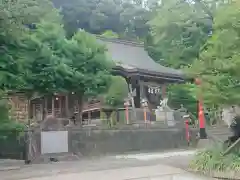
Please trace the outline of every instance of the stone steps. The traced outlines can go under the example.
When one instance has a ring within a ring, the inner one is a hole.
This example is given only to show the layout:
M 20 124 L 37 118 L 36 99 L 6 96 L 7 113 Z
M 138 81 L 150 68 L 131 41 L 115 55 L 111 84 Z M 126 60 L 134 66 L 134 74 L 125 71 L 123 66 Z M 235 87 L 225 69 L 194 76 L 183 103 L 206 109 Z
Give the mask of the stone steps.
M 227 127 L 223 127 L 219 126 L 221 127 L 215 127 L 207 129 L 207 133 L 209 138 L 210 139 L 216 142 L 223 142 L 228 139 L 228 137 L 232 135 L 232 134 L 231 130 Z

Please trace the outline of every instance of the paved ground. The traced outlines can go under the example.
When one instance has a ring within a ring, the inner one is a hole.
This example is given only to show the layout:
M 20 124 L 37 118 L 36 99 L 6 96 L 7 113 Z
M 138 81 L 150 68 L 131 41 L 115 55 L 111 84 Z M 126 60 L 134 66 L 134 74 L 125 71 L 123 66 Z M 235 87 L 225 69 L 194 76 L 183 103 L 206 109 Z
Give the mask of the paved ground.
M 62 162 L 50 164 L 38 164 L 27 166 L 23 166 L 17 169 L 8 171 L 1 171 L 0 174 L 1 180 L 61 180 L 75 179 L 94 180 L 96 177 L 100 180 L 131 180 L 159 180 L 157 179 L 165 180 L 178 180 L 185 179 L 183 180 L 193 179 L 198 180 L 203 180 L 206 178 L 193 176 L 185 171 L 192 157 L 193 152 L 189 152 L 184 154 L 178 155 L 173 153 L 169 153 L 135 154 L 120 156 L 115 156 L 98 158 L 88 159 L 84 159 L 80 161 L 66 162 Z
M 156 165 L 154 166 L 133 167 L 129 167 L 118 169 L 113 169 L 98 171 L 91 171 L 76 173 L 65 174 L 57 175 L 49 177 L 34 178 L 28 179 L 31 180 L 65 180 L 76 179 L 93 180 L 97 178 L 99 180 L 194 180 L 192 179 L 199 180 L 207 180 L 206 178 L 194 176 L 182 170 L 177 168 L 173 168 L 165 165 Z

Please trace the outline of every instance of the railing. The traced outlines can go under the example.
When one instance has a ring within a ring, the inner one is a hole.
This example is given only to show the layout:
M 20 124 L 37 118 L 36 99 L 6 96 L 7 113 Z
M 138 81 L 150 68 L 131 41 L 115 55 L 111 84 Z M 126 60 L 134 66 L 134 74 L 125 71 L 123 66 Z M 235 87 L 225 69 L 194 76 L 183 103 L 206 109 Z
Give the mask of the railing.
M 88 103 L 83 105 L 83 111 L 86 110 L 97 108 L 100 108 L 101 106 L 101 102 L 96 102 L 94 103 Z

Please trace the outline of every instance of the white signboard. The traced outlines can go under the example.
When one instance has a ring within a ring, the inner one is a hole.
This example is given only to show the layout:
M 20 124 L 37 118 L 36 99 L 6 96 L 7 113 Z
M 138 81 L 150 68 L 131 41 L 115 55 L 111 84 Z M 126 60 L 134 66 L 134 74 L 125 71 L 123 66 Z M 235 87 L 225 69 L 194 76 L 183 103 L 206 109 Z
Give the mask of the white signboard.
M 41 154 L 59 153 L 67 153 L 68 151 L 68 131 L 49 131 L 47 132 L 41 132 Z
M 148 89 L 148 93 L 151 94 L 159 94 L 160 93 L 160 89 L 156 87 L 149 87 Z

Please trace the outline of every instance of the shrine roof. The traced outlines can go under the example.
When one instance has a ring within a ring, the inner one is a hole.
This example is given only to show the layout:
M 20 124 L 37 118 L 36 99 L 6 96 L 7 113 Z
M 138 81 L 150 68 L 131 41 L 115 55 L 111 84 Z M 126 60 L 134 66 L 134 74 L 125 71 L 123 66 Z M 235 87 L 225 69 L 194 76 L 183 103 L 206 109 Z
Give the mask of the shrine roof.
M 184 79 L 184 74 L 182 71 L 171 68 L 166 67 L 159 64 L 154 61 L 148 54 L 145 50 L 144 48 L 144 44 L 137 43 L 129 41 L 127 41 L 116 39 L 112 39 L 100 37 L 98 36 L 97 38 L 100 43 L 105 45 L 108 51 L 108 56 L 115 62 L 117 67 L 121 68 L 124 71 L 130 72 L 147 73 L 156 76 L 166 76 L 169 78 L 179 79 Z

